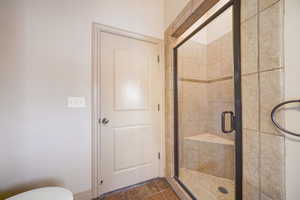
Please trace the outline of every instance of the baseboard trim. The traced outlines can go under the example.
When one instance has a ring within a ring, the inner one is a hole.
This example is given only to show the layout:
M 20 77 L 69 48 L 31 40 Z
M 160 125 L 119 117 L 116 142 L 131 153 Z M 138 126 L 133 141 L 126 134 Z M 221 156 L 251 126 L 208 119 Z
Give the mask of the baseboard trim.
M 92 198 L 92 191 L 90 190 L 88 191 L 86 191 L 74 194 L 74 200 L 91 200 Z

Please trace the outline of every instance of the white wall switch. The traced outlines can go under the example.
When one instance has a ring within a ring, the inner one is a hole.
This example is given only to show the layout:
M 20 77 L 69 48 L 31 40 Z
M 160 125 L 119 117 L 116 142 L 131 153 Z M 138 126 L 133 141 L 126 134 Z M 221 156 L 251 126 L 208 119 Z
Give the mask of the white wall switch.
M 82 108 L 86 107 L 86 104 L 85 97 L 68 97 L 67 102 L 67 106 L 70 108 Z

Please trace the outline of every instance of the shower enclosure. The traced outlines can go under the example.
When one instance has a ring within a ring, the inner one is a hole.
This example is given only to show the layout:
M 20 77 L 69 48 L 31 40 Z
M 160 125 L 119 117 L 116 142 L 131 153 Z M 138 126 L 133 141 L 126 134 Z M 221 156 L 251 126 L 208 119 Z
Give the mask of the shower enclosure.
M 234 1 L 221 1 L 209 10 L 194 26 L 192 31 L 188 30 L 174 49 L 174 82 L 175 142 L 175 178 L 179 183 L 193 199 L 218 200 L 228 200 L 241 199 L 242 183 L 242 167 L 241 110 L 241 94 L 240 65 L 239 61 L 240 53 L 239 12 L 235 6 Z

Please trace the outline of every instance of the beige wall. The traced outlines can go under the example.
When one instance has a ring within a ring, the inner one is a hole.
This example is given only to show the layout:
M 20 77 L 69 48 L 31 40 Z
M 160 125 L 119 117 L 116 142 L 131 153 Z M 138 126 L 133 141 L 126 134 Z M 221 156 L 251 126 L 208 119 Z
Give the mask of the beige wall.
M 300 20 L 299 22 L 300 14 L 300 1 L 296 0 L 286 0 L 285 3 L 285 21 L 284 19 L 285 27 L 284 33 L 285 45 L 285 88 L 286 100 L 295 99 L 300 99 L 299 78 L 300 72 L 299 57 L 299 53 L 300 41 L 299 37 L 300 33 Z M 300 186 L 300 156 L 300 139 L 293 137 L 287 137 L 286 140 L 286 200 L 291 200 L 298 199 L 300 195 L 299 184 Z M 292 106 L 296 106 L 297 109 L 286 111 L 286 121 L 285 121 L 287 129 L 295 132 L 300 133 L 299 119 L 300 115 L 299 110 L 299 103 Z
M 91 45 L 92 23 L 96 22 L 155 37 L 162 38 L 164 25 L 163 6 L 163 1 L 159 0 L 146 1 L 132 0 L 121 1 L 115 0 L 51 0 L 47 1 L 31 0 L 1 0 L 0 5 L 0 98 L 0 156 L 1 160 L 0 181 L 0 193 L 22 188 L 46 184 L 61 185 L 70 189 L 75 193 L 91 189 Z M 66 107 L 67 96 L 86 96 L 87 107 L 79 109 L 70 109 Z
M 164 0 L 165 5 L 164 14 L 165 12 L 164 21 L 165 27 L 167 27 L 176 17 L 179 13 L 185 6 L 189 1 L 190 0 Z

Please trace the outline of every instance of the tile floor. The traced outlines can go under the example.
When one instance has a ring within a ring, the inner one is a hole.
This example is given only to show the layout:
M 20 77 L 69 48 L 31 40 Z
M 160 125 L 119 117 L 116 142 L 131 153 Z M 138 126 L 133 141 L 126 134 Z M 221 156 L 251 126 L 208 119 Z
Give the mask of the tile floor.
M 98 199 L 95 200 L 180 200 L 167 181 L 163 178 L 158 178 L 142 184 L 135 186 L 119 191 L 113 192 L 98 198 Z
M 197 199 L 212 200 L 231 200 L 235 199 L 234 196 L 234 181 L 229 179 L 222 178 L 206 174 L 201 172 L 183 168 L 181 168 L 180 171 L 179 175 L 179 179 L 186 185 L 195 196 Z M 227 192 L 228 193 L 223 193 L 218 190 L 219 186 L 226 188 Z

